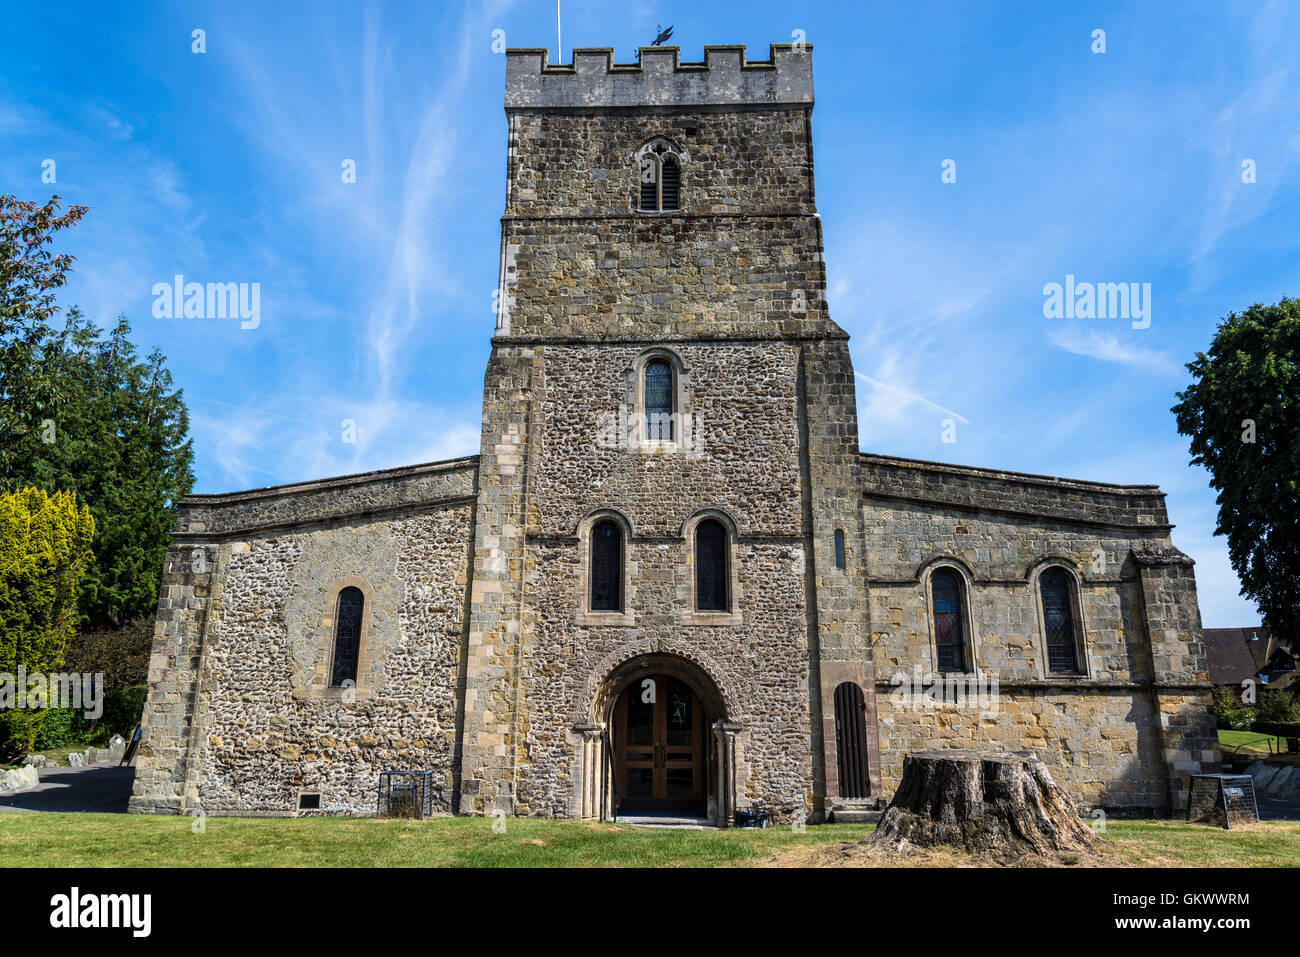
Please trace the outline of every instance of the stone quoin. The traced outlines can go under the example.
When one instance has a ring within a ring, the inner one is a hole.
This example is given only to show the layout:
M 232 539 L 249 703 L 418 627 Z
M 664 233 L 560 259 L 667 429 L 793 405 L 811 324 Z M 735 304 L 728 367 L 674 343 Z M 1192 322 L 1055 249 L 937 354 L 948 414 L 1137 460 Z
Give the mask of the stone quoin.
M 699 815 L 726 826 L 743 810 L 763 810 L 773 821 L 822 820 L 835 811 L 878 806 L 897 787 L 907 752 L 948 748 L 1032 752 L 1080 805 L 1155 814 L 1184 807 L 1189 774 L 1218 759 L 1192 562 L 1172 545 L 1163 492 L 1150 485 L 1114 485 L 910 460 L 860 451 L 849 337 L 828 316 L 821 222 L 814 202 L 812 47 L 773 45 L 768 60 L 749 61 L 742 46 L 706 46 L 704 63 L 680 63 L 677 47 L 641 47 L 637 64 L 615 64 L 611 49 L 575 49 L 571 64 L 550 65 L 543 49 L 510 49 L 506 58 L 507 177 L 496 326 L 485 377 L 480 454 L 467 458 L 183 501 L 164 573 L 132 811 L 245 815 L 374 813 L 380 771 L 432 770 L 440 812 L 604 819 L 632 811 Z M 911 688 L 917 669 L 932 682 L 961 675 L 971 706 Z

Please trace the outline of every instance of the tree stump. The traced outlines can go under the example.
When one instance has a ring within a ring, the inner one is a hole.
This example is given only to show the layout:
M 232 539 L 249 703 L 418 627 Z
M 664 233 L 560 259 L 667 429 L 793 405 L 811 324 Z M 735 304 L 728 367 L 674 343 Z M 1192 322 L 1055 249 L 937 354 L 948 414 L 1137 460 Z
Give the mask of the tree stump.
M 1032 754 L 1021 752 L 980 752 L 964 750 L 930 750 L 905 755 L 902 780 L 877 829 L 864 844 L 901 851 L 910 845 L 920 847 L 951 846 L 1006 862 L 1030 855 L 1055 855 L 1092 852 L 1098 846 L 1091 829 L 1081 821 L 1072 798 L 1053 781 L 1045 765 Z

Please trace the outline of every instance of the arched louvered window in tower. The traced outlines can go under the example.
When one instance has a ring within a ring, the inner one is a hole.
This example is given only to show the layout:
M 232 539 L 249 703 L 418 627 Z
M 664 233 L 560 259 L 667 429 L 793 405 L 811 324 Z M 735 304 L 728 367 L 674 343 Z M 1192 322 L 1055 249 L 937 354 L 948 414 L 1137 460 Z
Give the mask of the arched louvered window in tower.
M 592 528 L 590 557 L 591 611 L 623 611 L 622 591 L 623 567 L 623 536 L 621 527 L 614 520 L 602 520 Z
M 641 158 L 640 173 L 640 203 L 639 207 L 642 211 L 651 212 L 658 211 L 658 187 L 660 176 L 658 159 L 651 153 L 647 153 Z
M 355 587 L 346 587 L 339 592 L 335 618 L 335 640 L 330 683 L 332 687 L 342 687 L 348 680 L 355 685 L 357 675 L 364 600 L 362 591 Z
M 674 439 L 673 416 L 674 408 L 673 385 L 673 371 L 668 362 L 661 359 L 654 359 L 646 365 L 644 373 L 644 409 L 646 420 L 646 438 L 650 440 L 661 440 L 670 441 Z
M 700 611 L 730 611 L 728 557 L 728 534 L 722 523 L 714 519 L 704 519 L 696 528 L 695 535 L 696 587 L 696 608 Z
M 637 160 L 638 164 L 639 185 L 638 208 L 644 212 L 669 212 L 681 210 L 682 159 L 667 140 L 656 140 L 639 152 Z
M 967 671 L 965 624 L 962 586 L 955 572 L 944 569 L 935 572 L 931 579 L 931 585 L 938 670 L 962 672 Z
M 1077 673 L 1079 669 L 1075 626 L 1070 584 L 1066 572 L 1059 568 L 1052 568 L 1042 572 L 1040 583 L 1049 671 L 1061 673 Z
M 680 191 L 680 167 L 675 157 L 666 155 L 661 162 L 661 183 L 660 210 L 665 211 L 673 211 L 679 209 Z

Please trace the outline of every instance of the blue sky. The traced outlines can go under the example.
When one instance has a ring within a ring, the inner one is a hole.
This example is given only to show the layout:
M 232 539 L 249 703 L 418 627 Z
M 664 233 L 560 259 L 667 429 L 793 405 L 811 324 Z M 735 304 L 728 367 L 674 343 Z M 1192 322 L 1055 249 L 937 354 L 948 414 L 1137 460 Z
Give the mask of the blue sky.
M 1209 627 L 1256 624 L 1214 531 L 1216 506 L 1204 472 L 1192 468 L 1170 410 L 1195 350 L 1206 348 L 1222 314 L 1300 291 L 1300 3 L 970 4 L 563 2 L 564 48 L 612 46 L 624 62 L 670 23 L 684 59 L 701 60 L 705 43 L 745 43 L 756 59 L 800 29 L 815 48 L 817 202 L 825 226 L 831 314 L 852 336 L 864 450 L 1103 481 L 1159 484 L 1167 493 L 1176 544 L 1195 558 L 1203 618 Z M 11 5 L 0 45 L 0 190 L 39 200 L 53 192 L 94 209 L 62 245 L 79 260 L 63 299 L 105 324 L 125 312 L 142 348 L 162 348 L 191 408 L 199 492 L 248 488 L 476 453 L 505 183 L 504 57 L 492 52 L 492 31 L 503 29 L 508 46 L 556 46 L 554 0 L 456 3 L 221 3 Z M 196 282 L 259 282 L 262 323 L 254 330 L 227 319 L 155 319 L 152 288 L 179 273 Z M 1125 319 L 1046 319 L 1043 287 L 1070 274 L 1082 281 L 1151 283 L 1151 327 L 1137 330 Z M 944 443 L 942 420 L 957 415 L 956 442 Z M 205 30 L 206 53 L 192 53 L 192 30 Z M 342 183 L 343 160 L 356 161 L 357 182 Z M 54 159 L 56 184 L 41 182 L 44 160 Z M 940 182 L 946 159 L 956 162 L 956 183 Z M 1243 160 L 1255 161 L 1256 182 L 1242 183 Z M 1105 30 L 1106 52 L 1091 52 L 1095 29 Z M 356 422 L 356 442 L 343 442 L 343 419 Z

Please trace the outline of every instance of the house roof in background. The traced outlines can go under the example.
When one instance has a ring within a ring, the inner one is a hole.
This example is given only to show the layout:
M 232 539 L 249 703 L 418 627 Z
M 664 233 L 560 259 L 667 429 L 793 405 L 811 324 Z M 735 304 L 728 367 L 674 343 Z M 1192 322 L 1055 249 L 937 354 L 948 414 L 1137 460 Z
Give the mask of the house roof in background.
M 1260 627 L 1250 628 L 1203 628 L 1209 662 L 1209 674 L 1212 683 L 1239 685 L 1241 681 L 1256 677 L 1263 664 L 1268 645 L 1267 636 Z

